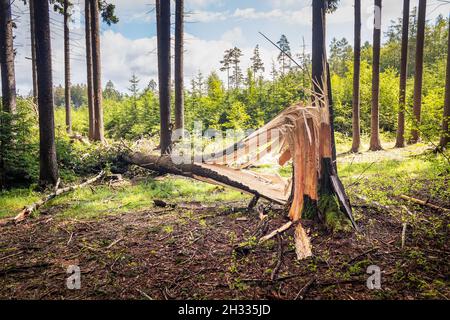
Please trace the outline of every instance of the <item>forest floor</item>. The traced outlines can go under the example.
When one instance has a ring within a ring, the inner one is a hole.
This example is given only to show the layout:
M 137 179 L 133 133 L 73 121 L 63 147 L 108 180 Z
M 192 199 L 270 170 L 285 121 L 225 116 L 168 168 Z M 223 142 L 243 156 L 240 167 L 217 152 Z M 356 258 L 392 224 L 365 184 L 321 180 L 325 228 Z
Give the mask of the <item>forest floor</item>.
M 256 245 L 258 232 L 276 229 L 287 221 L 282 209 L 265 203 L 269 216 L 267 225 L 261 224 L 257 212 L 245 210 L 251 198 L 236 191 L 170 176 L 154 178 L 137 171 L 118 183 L 100 184 L 62 196 L 44 207 L 39 214 L 18 225 L 10 224 L 0 226 L 0 299 L 382 299 L 450 299 L 450 254 L 448 239 L 450 224 L 449 213 L 410 203 L 398 197 L 404 194 L 450 209 L 449 164 L 445 156 L 432 154 L 426 144 L 411 146 L 401 150 L 390 149 L 387 143 L 386 150 L 376 153 L 342 154 L 338 157 L 339 172 L 351 199 L 360 233 L 330 233 L 309 221 L 305 221 L 311 237 L 314 257 L 297 262 L 293 244 L 293 230 L 284 233 L 279 243 L 276 238 L 261 245 Z M 25 204 L 40 196 L 30 190 L 13 190 L 0 195 L 0 217 L 11 217 Z M 66 288 L 67 267 L 75 264 L 81 269 L 81 290 L 70 290 Z M 381 270 L 381 290 L 369 290 L 365 282 L 369 276 L 366 272 L 369 265 L 377 265 Z M 167 207 L 154 206 L 154 199 L 164 200 Z M 402 232 L 405 226 L 405 242 L 402 248 Z M 273 280 L 270 275 L 280 266 Z M 344 145 L 339 148 L 342 153 L 348 146 Z

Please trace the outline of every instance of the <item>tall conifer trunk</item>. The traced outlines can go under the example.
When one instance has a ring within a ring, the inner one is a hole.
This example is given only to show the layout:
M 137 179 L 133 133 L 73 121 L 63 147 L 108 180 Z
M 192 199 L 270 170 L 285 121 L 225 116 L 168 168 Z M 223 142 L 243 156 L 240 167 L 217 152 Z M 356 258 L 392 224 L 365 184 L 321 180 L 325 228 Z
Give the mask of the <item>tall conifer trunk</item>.
M 353 86 L 353 97 L 352 104 L 353 108 L 352 125 L 353 132 L 352 137 L 352 147 L 351 151 L 354 153 L 358 153 L 360 146 L 360 80 L 361 58 L 361 0 L 355 0 L 354 9 L 354 63 Z
M 405 145 L 404 133 L 405 129 L 405 118 L 406 96 L 407 73 L 408 65 L 408 51 L 409 29 L 409 22 L 410 0 L 404 0 L 403 5 L 402 37 L 401 52 L 400 89 L 398 121 L 397 134 L 396 139 L 396 143 L 395 147 L 399 148 L 403 148 Z
M 418 142 L 420 138 L 419 128 L 421 120 L 422 93 L 423 79 L 424 48 L 425 36 L 426 14 L 426 10 L 427 0 L 419 0 L 419 5 L 417 31 L 416 54 L 415 72 L 414 95 L 414 104 L 413 109 L 414 117 L 414 121 L 411 140 L 410 142 L 414 144 Z
M 370 149 L 372 151 L 377 151 L 382 150 L 380 139 L 379 130 L 379 105 L 380 83 L 380 63 L 381 41 L 381 22 L 382 4 L 382 0 L 375 0 L 375 14 L 374 19 L 373 42 L 373 61 L 372 68 L 373 66 L 372 75 L 372 96 L 371 119 L 371 126 Z
M 48 0 L 35 0 L 35 5 L 34 9 L 35 21 L 36 55 L 38 90 L 39 127 L 40 137 L 40 175 L 39 182 L 41 186 L 56 185 L 58 178 L 58 170 L 56 154 L 55 137 L 54 114 L 53 87 L 52 73 L 51 42 L 51 38 L 49 12 L 49 4 Z

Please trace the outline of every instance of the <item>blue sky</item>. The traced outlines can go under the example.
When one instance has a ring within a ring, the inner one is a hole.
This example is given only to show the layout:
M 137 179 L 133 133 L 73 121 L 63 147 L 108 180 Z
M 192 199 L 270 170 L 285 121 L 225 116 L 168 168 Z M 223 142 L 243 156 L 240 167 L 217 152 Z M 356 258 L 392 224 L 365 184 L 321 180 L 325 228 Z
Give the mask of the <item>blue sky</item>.
M 268 74 L 272 60 L 276 58 L 279 52 L 258 34 L 260 30 L 276 42 L 282 34 L 286 35 L 291 44 L 291 48 L 294 53 L 302 52 L 302 40 L 304 36 L 307 53 L 311 47 L 311 0 L 185 0 L 185 10 L 189 13 L 186 19 L 186 45 L 185 72 L 187 79 L 186 84 L 199 71 L 205 74 L 218 69 L 224 50 L 234 46 L 242 48 L 244 55 L 242 62 L 244 69 L 248 65 L 253 48 L 259 43 Z M 126 91 L 129 79 L 134 72 L 141 80 L 141 89 L 152 79 L 156 79 L 157 75 L 154 0 L 109 0 L 115 4 L 120 23 L 111 27 L 102 25 L 103 81 L 112 80 L 119 90 Z M 20 3 L 15 5 L 14 9 L 19 27 L 16 36 L 18 51 L 16 62 L 18 73 L 18 88 L 23 95 L 31 88 L 29 54 L 29 36 L 27 32 L 29 25 L 25 7 Z M 328 17 L 327 36 L 329 42 L 334 37 L 339 38 L 346 37 L 351 44 L 353 37 L 353 0 L 342 0 L 339 9 Z M 74 26 L 72 33 L 73 43 L 72 47 L 73 83 L 84 83 L 85 76 L 83 19 L 84 1 L 74 0 L 75 5 L 79 5 L 80 24 Z M 54 56 L 54 78 L 56 85 L 63 82 L 63 61 L 61 32 L 62 18 L 52 12 L 52 28 Z M 397 19 L 402 16 L 402 0 L 383 0 L 384 5 L 382 17 L 384 32 L 392 20 Z M 362 35 L 364 41 L 371 41 L 372 36 L 373 0 L 362 0 L 363 6 L 362 12 L 363 16 Z M 432 20 L 439 14 L 449 15 L 450 5 L 443 5 L 437 0 L 429 0 L 427 19 Z M 416 7 L 418 0 L 411 0 L 411 7 Z

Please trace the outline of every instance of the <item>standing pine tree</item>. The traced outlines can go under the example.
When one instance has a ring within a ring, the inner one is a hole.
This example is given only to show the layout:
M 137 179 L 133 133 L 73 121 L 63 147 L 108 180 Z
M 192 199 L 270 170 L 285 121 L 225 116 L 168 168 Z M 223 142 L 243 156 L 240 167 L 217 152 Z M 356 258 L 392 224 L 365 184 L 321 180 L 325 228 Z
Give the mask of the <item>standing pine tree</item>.
M 95 118 L 93 96 L 93 80 L 92 57 L 92 37 L 91 22 L 92 18 L 90 0 L 85 0 L 85 30 L 86 52 L 87 81 L 87 99 L 88 103 L 89 125 L 89 139 L 94 141 L 95 133 Z
M 419 125 L 420 127 L 421 117 L 422 93 L 423 79 L 424 49 L 425 36 L 426 18 L 426 10 L 427 0 L 419 0 L 419 4 L 418 19 L 417 29 L 416 58 L 415 68 L 414 99 L 413 114 L 414 112 L 414 124 L 412 132 L 411 143 L 416 143 L 420 140 Z
M 38 82 L 38 99 L 40 143 L 40 174 L 39 183 L 41 186 L 52 185 L 56 185 L 58 178 L 58 170 L 55 141 L 54 109 L 53 96 L 52 63 L 51 48 L 51 39 L 49 9 L 49 4 L 48 0 L 35 0 L 34 12 L 35 20 L 35 35 L 37 44 L 36 51 L 37 78 Z
M 15 75 L 14 58 L 15 56 L 13 44 L 13 21 L 11 13 L 11 4 L 10 0 L 0 0 L 0 60 L 1 72 L 2 94 L 2 105 L 4 111 L 12 114 L 16 112 L 16 86 Z
M 13 20 L 11 14 L 11 5 L 10 0 L 0 0 L 0 58 L 1 80 L 2 106 L 1 110 L 9 115 L 0 118 L 0 181 L 0 188 L 4 188 L 6 177 L 6 168 L 4 157 L 6 149 L 5 146 L 10 141 L 5 137 L 12 136 L 11 120 L 10 116 L 16 113 L 16 87 L 14 61 L 13 32 Z
M 400 73 L 400 86 L 399 105 L 398 122 L 396 139 L 396 143 L 395 147 L 399 148 L 403 148 L 405 145 L 404 139 L 405 123 L 406 92 L 408 61 L 408 51 L 409 29 L 409 20 L 410 0 L 403 0 L 403 9 L 402 32 L 401 48 Z
M 251 58 L 251 68 L 255 76 L 260 72 L 264 72 L 265 70 L 264 64 L 261 58 L 259 49 L 259 45 L 257 45 L 254 50 L 253 55 Z
M 184 41 L 184 0 L 176 0 L 175 25 L 175 129 L 184 129 L 184 86 L 183 71 Z
M 238 89 L 240 85 L 243 80 L 243 74 L 240 65 L 241 60 L 240 59 L 243 55 L 241 49 L 234 47 L 234 48 L 231 53 L 230 58 L 230 62 L 232 66 L 233 70 L 233 72 L 231 78 L 231 82 L 234 87 L 234 89 Z
M 28 0 L 29 4 L 30 28 L 30 48 L 31 52 L 32 68 L 33 93 L 33 102 L 37 104 L 37 85 L 36 64 L 36 50 L 35 31 L 34 4 L 34 0 Z
M 371 126 L 370 149 L 372 151 L 377 151 L 382 150 L 379 133 L 379 105 L 380 83 L 380 61 L 381 39 L 381 20 L 382 0 L 375 0 L 374 13 L 373 45 L 373 60 L 372 67 L 373 65 L 372 76 L 372 96 L 371 119 Z
M 70 19 L 70 8 L 72 5 L 68 0 L 64 0 L 63 6 L 64 26 L 64 58 L 65 80 L 65 100 L 66 122 L 66 129 L 67 133 L 72 134 L 72 127 L 71 104 L 71 96 L 70 63 L 70 31 L 69 27 Z
M 446 149 L 450 141 L 449 120 L 450 122 L 450 18 L 449 20 L 448 40 L 447 55 L 447 66 L 446 73 L 445 94 L 445 98 L 443 115 L 442 132 L 440 143 L 440 149 Z
M 91 0 L 91 6 L 90 10 L 91 16 L 91 35 L 92 43 L 91 41 L 92 49 L 93 93 L 94 127 L 94 141 L 104 142 L 104 137 L 103 110 L 102 105 L 102 93 L 101 70 L 101 58 L 100 35 L 100 17 L 99 19 L 100 12 L 98 0 Z
M 225 51 L 224 55 L 223 60 L 220 61 L 221 65 L 220 71 L 224 72 L 225 70 L 227 73 L 227 90 L 231 89 L 230 88 L 230 77 L 231 79 L 230 71 L 232 63 L 231 62 L 233 49 L 229 49 Z
M 258 88 L 259 86 L 258 100 L 258 104 L 262 103 L 261 102 L 262 91 L 263 75 L 263 74 L 265 70 L 264 64 L 261 58 L 259 49 L 259 45 L 257 45 L 254 50 L 253 55 L 251 58 L 251 68 L 255 83 L 257 80 Z
M 291 60 L 285 55 L 291 55 L 290 43 L 289 42 L 286 36 L 283 34 L 280 39 L 277 43 L 278 47 L 283 51 L 279 53 L 278 60 L 281 66 L 281 72 L 283 76 L 286 72 L 284 71 L 289 71 L 291 64 L 290 65 Z
M 171 144 L 170 116 L 171 112 L 170 107 L 170 76 L 171 72 L 170 59 L 170 1 L 162 0 L 156 0 L 156 7 L 157 23 L 158 65 L 159 87 L 160 115 L 160 146 L 162 155 L 169 153 Z
M 353 108 L 352 125 L 353 132 L 352 137 L 352 147 L 351 151 L 354 153 L 358 153 L 360 146 L 360 102 L 360 84 L 361 62 L 361 0 L 355 0 L 354 13 L 355 18 L 354 25 L 354 63 L 353 86 L 353 97 L 352 104 Z
M 139 90 L 139 83 L 140 81 L 138 77 L 133 73 L 132 78 L 129 80 L 130 86 L 128 89 L 130 92 L 132 96 L 133 100 L 133 115 L 136 120 L 137 114 L 137 102 Z
M 104 137 L 103 130 L 102 88 L 101 84 L 100 35 L 100 21 L 99 17 L 100 13 L 103 21 L 108 25 L 115 24 L 120 20 L 115 15 L 115 5 L 103 1 L 85 0 L 85 24 L 86 46 L 87 81 L 88 106 L 89 116 L 89 139 L 103 142 Z

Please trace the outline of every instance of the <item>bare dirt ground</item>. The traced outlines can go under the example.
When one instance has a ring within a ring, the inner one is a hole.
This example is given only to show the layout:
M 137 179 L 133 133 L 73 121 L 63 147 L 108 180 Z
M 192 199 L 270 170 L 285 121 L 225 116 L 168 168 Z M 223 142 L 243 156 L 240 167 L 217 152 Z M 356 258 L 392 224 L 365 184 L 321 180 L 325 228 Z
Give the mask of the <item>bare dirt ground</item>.
M 310 228 L 314 257 L 297 262 L 293 247 L 292 230 L 282 236 L 282 265 L 277 239 L 245 251 L 236 247 L 252 247 L 258 234 L 273 230 L 286 222 L 281 210 L 269 210 L 269 223 L 265 227 L 260 221 L 256 212 L 233 211 L 228 208 L 244 209 L 247 203 L 237 202 L 205 207 L 198 203 L 185 203 L 178 206 L 109 216 L 91 221 L 58 218 L 58 208 L 22 224 L 0 227 L 0 299 L 421 299 L 425 298 L 446 299 L 450 297 L 449 277 L 448 214 L 416 207 L 410 209 L 420 215 L 416 223 L 407 226 L 405 247 L 401 249 L 402 220 L 376 205 L 359 202 L 354 203 L 361 233 L 334 234 L 318 229 L 310 222 L 304 222 Z M 382 290 L 369 290 L 366 285 L 368 265 L 378 265 L 382 270 Z M 66 289 L 67 270 L 68 265 L 78 265 L 81 270 L 81 290 Z M 271 277 L 277 265 L 281 266 L 273 281 Z

